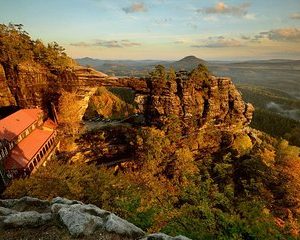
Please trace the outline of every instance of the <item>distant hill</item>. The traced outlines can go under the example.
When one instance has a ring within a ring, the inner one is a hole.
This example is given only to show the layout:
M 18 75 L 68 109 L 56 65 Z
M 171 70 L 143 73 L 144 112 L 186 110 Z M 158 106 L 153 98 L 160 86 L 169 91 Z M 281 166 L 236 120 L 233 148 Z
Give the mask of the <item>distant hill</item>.
M 182 59 L 169 64 L 170 66 L 174 67 L 175 70 L 185 70 L 190 71 L 197 67 L 200 64 L 204 64 L 204 65 L 208 64 L 202 59 L 200 59 L 194 56 L 187 56 Z
M 105 62 L 103 60 L 90 58 L 89 57 L 85 57 L 85 58 L 76 59 L 76 62 L 81 65 L 84 66 L 90 65 L 90 66 L 94 67 L 100 65 L 101 65 Z

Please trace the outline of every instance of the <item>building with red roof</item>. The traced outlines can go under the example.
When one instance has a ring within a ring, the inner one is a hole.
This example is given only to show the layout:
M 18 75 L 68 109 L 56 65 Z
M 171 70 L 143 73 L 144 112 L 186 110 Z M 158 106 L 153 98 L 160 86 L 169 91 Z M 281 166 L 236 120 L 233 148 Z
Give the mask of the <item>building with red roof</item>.
M 44 123 L 44 115 L 42 109 L 22 109 L 1 120 L 0 121 L 0 160 L 7 176 L 10 178 L 20 177 L 24 177 L 35 171 L 40 166 L 46 162 L 53 154 L 58 145 L 56 138 L 56 124 L 48 118 Z
M 43 124 L 43 111 L 40 109 L 22 109 L 18 111 L 1 120 L 0 121 L 0 139 L 5 139 L 9 141 L 15 141 L 19 142 L 23 139 L 22 138 L 21 136 L 26 137 L 30 131 L 39 125 Z

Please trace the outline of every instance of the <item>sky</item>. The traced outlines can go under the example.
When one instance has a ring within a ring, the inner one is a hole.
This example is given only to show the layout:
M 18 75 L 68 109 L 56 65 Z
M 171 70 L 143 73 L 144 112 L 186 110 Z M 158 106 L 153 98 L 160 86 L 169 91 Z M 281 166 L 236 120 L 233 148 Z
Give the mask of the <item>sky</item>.
M 230 0 L 219 1 L 211 0 L 91 0 L 0 0 L 0 23 L 21 23 L 33 39 L 40 39 L 45 43 L 56 41 L 66 49 L 67 54 L 74 58 L 87 57 L 102 59 L 151 59 L 176 60 L 188 55 L 193 55 L 206 60 L 237 60 L 287 58 L 292 59 L 300 59 L 300 0 L 254 0 L 250 1 Z

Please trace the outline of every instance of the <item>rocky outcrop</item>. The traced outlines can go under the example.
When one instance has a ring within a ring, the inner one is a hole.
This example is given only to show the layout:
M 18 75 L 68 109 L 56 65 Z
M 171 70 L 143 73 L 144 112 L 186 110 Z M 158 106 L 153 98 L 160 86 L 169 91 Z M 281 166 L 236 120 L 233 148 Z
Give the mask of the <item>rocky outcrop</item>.
M 121 87 L 130 88 L 134 90 L 138 93 L 144 94 L 148 92 L 146 81 L 138 78 L 124 78 L 110 77 L 105 74 L 90 68 L 78 66 L 74 66 L 61 72 L 52 72 L 47 68 L 40 65 L 34 62 L 28 62 L 17 65 L 15 68 L 0 65 L 0 85 L 1 89 L 0 96 L 0 107 L 9 106 L 17 106 L 23 108 L 29 108 L 38 107 L 43 108 L 45 112 L 51 109 L 51 103 L 57 104 L 62 91 L 77 92 L 79 104 L 82 105 L 81 112 L 78 114 L 83 117 L 88 101 L 97 87 L 106 86 Z
M 66 70 L 58 76 L 57 80 L 55 81 L 54 85 L 59 85 L 65 88 L 70 87 L 75 88 L 80 86 L 91 87 L 109 86 L 116 87 L 120 87 L 129 88 L 134 90 L 138 93 L 148 93 L 148 88 L 145 79 L 133 78 L 121 78 L 109 76 L 103 73 L 90 68 L 79 66 L 77 66 Z
M 241 95 L 232 82 L 230 78 L 222 77 L 218 77 L 211 75 L 203 65 L 198 65 L 200 66 L 191 73 L 184 71 L 177 72 L 173 78 L 167 77 L 161 79 L 161 77 L 153 77 L 147 81 L 149 91 L 149 95 L 138 95 L 136 98 L 140 110 L 144 112 L 147 124 L 152 125 L 165 130 L 166 132 L 170 131 L 173 133 L 177 130 L 178 139 L 172 139 L 179 144 L 185 143 L 190 147 L 194 154 L 200 158 L 208 154 L 212 154 L 225 149 L 230 149 L 235 141 L 240 136 L 245 136 L 251 134 L 248 126 L 251 121 L 254 109 L 252 105 L 244 102 Z
M 0 107 L 4 106 L 8 106 L 15 105 L 22 108 L 29 108 L 38 106 L 40 107 L 44 107 L 44 103 L 47 101 L 46 96 L 49 89 L 49 80 L 55 77 L 48 69 L 36 63 L 27 62 L 16 66 L 13 68 L 10 66 L 2 66 L 0 63 L 0 85 L 4 86 L 5 91 L 1 92 L 3 96 L 0 97 Z M 5 77 L 3 82 L 3 76 Z
M 230 78 L 218 77 L 209 75 L 205 76 L 196 76 L 180 70 L 176 75 L 176 80 L 168 81 L 163 83 L 159 80 L 147 83 L 150 90 L 149 96 L 146 96 L 147 100 L 141 100 L 141 95 L 138 100 L 145 105 L 141 108 L 145 109 L 147 119 L 149 123 L 159 126 L 164 125 L 167 120 L 170 116 L 177 116 L 181 121 L 186 130 L 192 131 L 209 126 L 226 129 L 237 127 L 245 127 L 250 123 L 254 109 L 252 105 L 243 101 L 241 95 L 233 84 Z
M 22 227 L 23 228 L 32 228 L 56 226 L 63 227 L 67 229 L 71 236 L 77 237 L 82 236 L 96 235 L 99 234 L 99 238 L 104 233 L 112 233 L 123 237 L 127 239 L 143 239 L 188 240 L 188 238 L 182 236 L 172 237 L 161 233 L 153 234 L 147 236 L 145 232 L 136 226 L 129 222 L 108 211 L 100 209 L 94 205 L 88 204 L 84 204 L 81 202 L 58 197 L 49 202 L 47 201 L 29 197 L 24 197 L 20 199 L 16 199 L 0 200 L 0 231 L 7 231 L 11 229 Z

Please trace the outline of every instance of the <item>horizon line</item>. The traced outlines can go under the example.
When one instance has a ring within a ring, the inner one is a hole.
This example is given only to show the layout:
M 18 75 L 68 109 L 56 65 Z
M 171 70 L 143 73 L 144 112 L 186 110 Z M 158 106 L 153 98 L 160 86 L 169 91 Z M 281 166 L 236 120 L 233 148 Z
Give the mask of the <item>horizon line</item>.
M 206 62 L 220 61 L 227 62 L 231 62 L 238 61 L 236 62 L 249 61 L 273 61 L 277 60 L 284 61 L 300 61 L 300 59 L 288 58 L 263 58 L 255 59 L 251 58 L 247 59 L 248 58 L 242 59 L 206 59 L 200 58 L 194 55 L 187 55 L 187 56 L 177 59 L 135 59 L 113 58 L 109 59 L 96 58 L 87 56 L 83 57 L 71 57 L 75 60 L 87 58 L 89 58 L 93 60 L 110 61 L 178 61 L 190 56 L 198 58 L 199 60 L 208 61 Z

